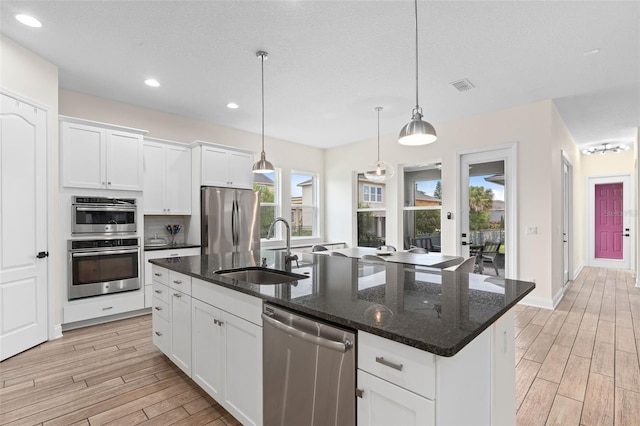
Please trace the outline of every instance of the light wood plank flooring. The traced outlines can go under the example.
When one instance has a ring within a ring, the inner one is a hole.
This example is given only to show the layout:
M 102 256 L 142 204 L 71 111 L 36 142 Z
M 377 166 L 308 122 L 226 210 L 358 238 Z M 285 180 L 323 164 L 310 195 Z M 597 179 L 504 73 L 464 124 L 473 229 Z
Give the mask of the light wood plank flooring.
M 99 425 L 169 424 L 188 425 L 239 425 L 235 419 L 202 391 L 151 344 L 151 316 L 144 316 L 66 332 L 63 338 L 46 343 L 0 363 L 0 425 Z M 570 284 L 565 296 L 555 311 L 516 305 L 516 393 L 518 425 L 640 425 L 640 289 L 635 288 L 631 272 L 592 268 L 585 268 L 575 282 Z
M 151 315 L 138 317 L 66 332 L 61 339 L 45 343 L 0 363 L 0 425 L 198 425 L 233 426 L 241 424 L 205 393 L 189 378 L 170 362 L 151 342 Z
M 640 425 L 640 366 L 639 362 L 640 334 L 640 289 L 636 288 L 632 272 L 598 268 L 585 268 L 574 282 L 570 283 L 563 299 L 554 311 L 517 305 L 516 310 L 516 380 L 517 422 L 519 426 L 530 425 Z

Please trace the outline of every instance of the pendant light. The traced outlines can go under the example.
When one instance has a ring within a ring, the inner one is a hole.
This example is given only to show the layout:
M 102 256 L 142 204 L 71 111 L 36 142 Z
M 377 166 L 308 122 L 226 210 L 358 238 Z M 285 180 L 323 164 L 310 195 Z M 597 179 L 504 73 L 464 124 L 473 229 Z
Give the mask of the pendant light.
M 392 178 L 394 174 L 394 168 L 389 164 L 380 160 L 380 112 L 384 107 L 376 107 L 375 110 L 377 111 L 378 119 L 378 126 L 377 149 L 377 161 L 371 165 L 367 167 L 367 170 L 364 174 L 366 179 L 370 181 L 377 182 L 384 182 Z
M 403 145 L 409 145 L 413 146 L 429 144 L 436 141 L 437 137 L 434 127 L 429 123 L 422 120 L 422 111 L 418 101 L 418 23 L 417 0 L 415 0 L 415 27 L 416 38 L 415 42 L 416 52 L 416 106 L 412 111 L 412 120 L 403 127 L 400 133 L 398 142 Z
M 257 51 L 256 55 L 261 61 L 262 85 L 262 147 L 260 160 L 253 165 L 252 169 L 253 173 L 267 173 L 274 172 L 274 167 L 271 162 L 266 159 L 266 155 L 264 149 L 264 61 L 268 58 L 268 53 L 264 51 Z

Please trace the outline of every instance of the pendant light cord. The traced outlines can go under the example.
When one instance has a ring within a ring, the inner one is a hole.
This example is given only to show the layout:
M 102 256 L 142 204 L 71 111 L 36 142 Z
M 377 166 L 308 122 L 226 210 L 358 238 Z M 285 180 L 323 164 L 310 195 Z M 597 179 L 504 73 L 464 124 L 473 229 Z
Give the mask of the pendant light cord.
M 382 107 L 376 107 L 377 113 L 377 160 L 379 163 L 380 159 L 380 122 L 379 118 Z
M 416 32 L 415 37 L 415 42 L 416 64 L 416 111 L 417 113 L 419 109 L 418 94 L 418 56 L 419 52 L 418 47 L 418 15 L 417 0 L 415 0 L 414 4 L 415 6 L 415 28 Z
M 265 57 L 263 52 L 261 55 L 261 72 L 262 80 L 261 84 L 262 108 L 262 153 L 264 153 L 264 63 Z

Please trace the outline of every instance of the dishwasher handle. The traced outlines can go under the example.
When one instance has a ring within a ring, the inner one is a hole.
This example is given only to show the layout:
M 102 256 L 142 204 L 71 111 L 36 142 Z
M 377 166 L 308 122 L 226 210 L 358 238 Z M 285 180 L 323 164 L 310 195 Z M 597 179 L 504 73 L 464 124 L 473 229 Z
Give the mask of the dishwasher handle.
M 343 342 L 335 341 L 309 334 L 281 322 L 262 312 L 262 319 L 274 327 L 286 333 L 311 343 L 333 350 L 343 353 L 352 348 L 353 343 L 348 339 Z

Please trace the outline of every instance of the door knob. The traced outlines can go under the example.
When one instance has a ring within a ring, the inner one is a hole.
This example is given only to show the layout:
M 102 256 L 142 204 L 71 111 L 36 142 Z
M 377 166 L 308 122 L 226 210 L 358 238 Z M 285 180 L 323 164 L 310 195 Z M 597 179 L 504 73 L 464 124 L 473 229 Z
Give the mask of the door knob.
M 36 258 L 40 259 L 45 258 L 49 256 L 49 252 L 44 251 L 40 251 L 36 256 Z

